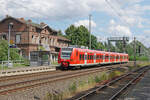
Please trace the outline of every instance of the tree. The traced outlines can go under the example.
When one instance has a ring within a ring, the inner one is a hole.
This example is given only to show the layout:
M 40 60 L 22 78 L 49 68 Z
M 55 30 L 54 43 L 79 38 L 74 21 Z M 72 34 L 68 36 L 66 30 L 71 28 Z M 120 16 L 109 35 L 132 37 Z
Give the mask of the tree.
M 89 44 L 89 38 L 90 34 L 88 30 L 85 26 L 82 25 L 78 27 L 76 27 L 73 25 L 69 26 L 65 31 L 66 35 L 67 38 L 71 40 L 71 44 L 74 45 L 87 46 L 88 48 Z M 100 49 L 99 46 L 98 41 L 97 43 L 97 38 L 93 35 L 91 35 L 91 49 Z
M 74 45 L 76 44 L 76 36 L 77 38 L 76 34 L 77 28 L 73 25 L 69 26 L 65 31 L 66 35 L 67 38 L 71 40 L 71 44 Z
M 5 40 L 0 40 L 0 61 L 4 61 L 8 59 L 8 42 Z M 20 58 L 20 56 L 17 49 L 15 48 L 10 48 L 10 60 L 19 60 Z
M 105 50 L 105 46 L 100 42 L 98 42 L 97 45 L 98 47 L 97 48 L 102 51 Z
M 58 36 L 64 36 L 61 30 L 58 31 Z

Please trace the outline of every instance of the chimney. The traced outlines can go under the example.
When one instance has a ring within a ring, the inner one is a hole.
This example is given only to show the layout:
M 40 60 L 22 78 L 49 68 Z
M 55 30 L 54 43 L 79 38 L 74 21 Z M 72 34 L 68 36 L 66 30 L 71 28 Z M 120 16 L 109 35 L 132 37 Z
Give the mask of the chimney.
M 10 16 L 7 14 L 6 17 L 7 18 Z
M 41 22 L 40 25 L 45 25 L 45 23 L 43 22 Z
M 23 16 L 22 18 L 20 18 L 21 21 L 25 21 L 24 20 Z
M 31 22 L 33 21 L 29 19 L 28 22 L 32 23 Z

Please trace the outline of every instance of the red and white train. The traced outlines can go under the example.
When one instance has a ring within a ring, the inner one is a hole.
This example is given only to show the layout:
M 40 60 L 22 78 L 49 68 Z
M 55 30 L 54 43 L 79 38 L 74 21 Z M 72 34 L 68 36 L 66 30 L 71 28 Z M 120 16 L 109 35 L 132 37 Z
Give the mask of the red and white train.
M 85 66 L 107 64 L 119 63 L 123 63 L 128 62 L 128 54 L 122 53 L 109 52 L 94 50 L 85 49 L 79 48 L 68 47 L 66 48 L 61 48 L 59 53 L 58 56 L 58 62 L 61 66 L 63 68 L 74 67 L 81 66 L 79 67 Z

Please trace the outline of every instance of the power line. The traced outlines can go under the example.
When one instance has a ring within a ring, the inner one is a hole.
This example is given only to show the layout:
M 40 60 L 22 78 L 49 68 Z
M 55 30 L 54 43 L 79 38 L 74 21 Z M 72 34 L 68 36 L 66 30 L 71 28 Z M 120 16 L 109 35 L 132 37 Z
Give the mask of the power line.
M 122 23 L 127 25 L 128 27 L 129 25 L 126 21 L 122 20 L 123 15 L 117 11 L 117 9 L 113 6 L 112 5 L 108 0 L 105 0 L 106 2 L 109 6 L 110 8 L 111 6 L 111 8 L 116 14 L 119 18 Z

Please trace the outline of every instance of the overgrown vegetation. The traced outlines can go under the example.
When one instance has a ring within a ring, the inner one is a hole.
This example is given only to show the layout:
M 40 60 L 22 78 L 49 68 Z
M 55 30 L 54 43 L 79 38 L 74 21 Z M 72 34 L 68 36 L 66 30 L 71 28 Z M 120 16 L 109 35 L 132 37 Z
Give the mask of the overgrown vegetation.
M 95 76 L 89 76 L 87 79 L 87 80 L 76 81 L 72 82 L 66 91 L 60 94 L 58 92 L 58 95 L 56 95 L 52 93 L 48 93 L 46 96 L 45 100 L 63 100 L 74 95 L 75 94 L 82 91 L 88 90 L 88 89 L 93 87 L 97 84 L 105 80 L 107 80 L 113 78 L 113 77 L 118 76 L 122 74 L 123 73 L 118 71 L 114 71 L 109 73 L 107 72 L 102 72 L 98 74 Z
M 137 67 L 133 67 L 133 64 L 129 65 L 128 67 L 124 69 L 125 68 L 121 69 L 116 69 L 112 71 L 107 72 L 105 71 L 100 73 L 96 73 L 98 74 L 93 76 L 91 75 L 86 78 L 78 80 L 73 80 L 69 86 L 68 85 L 68 89 L 66 89 L 63 91 L 62 92 L 58 91 L 58 93 L 48 93 L 45 98 L 44 100 L 63 100 L 67 98 L 69 98 L 80 92 L 85 91 L 96 86 L 105 82 L 107 82 L 107 80 L 110 80 L 114 78 L 123 74 L 128 71 L 134 70 L 139 67 L 144 67 L 142 66 L 150 65 L 150 62 L 145 62 L 141 61 L 143 62 L 138 62 L 137 65 Z

